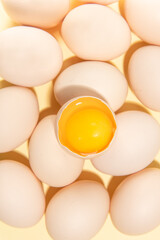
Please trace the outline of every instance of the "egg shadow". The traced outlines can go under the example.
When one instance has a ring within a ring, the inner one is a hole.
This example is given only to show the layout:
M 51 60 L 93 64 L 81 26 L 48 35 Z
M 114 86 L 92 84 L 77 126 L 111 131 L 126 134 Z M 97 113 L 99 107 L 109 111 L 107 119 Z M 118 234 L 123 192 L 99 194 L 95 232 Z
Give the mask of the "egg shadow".
M 108 190 L 110 197 L 111 199 L 116 189 L 121 183 L 123 181 L 132 174 L 129 175 L 121 176 L 113 176 L 109 182 L 107 190 Z M 156 160 L 155 159 L 152 163 L 145 168 L 144 169 L 149 168 L 156 168 L 160 169 L 160 163 Z M 136 172 L 138 172 L 143 171 L 143 168 L 142 170 Z
M 104 185 L 103 180 L 96 174 L 92 172 L 84 170 L 76 180 L 75 182 L 83 180 L 89 180 L 98 182 L 102 184 L 103 185 Z M 49 187 L 46 193 L 46 209 L 50 201 L 55 195 L 57 192 L 66 187 L 68 186 L 63 186 L 65 187 Z
M 118 110 L 117 109 L 116 114 L 118 114 L 122 112 L 129 111 L 137 111 L 146 112 L 144 113 L 150 114 L 150 113 L 146 108 L 141 105 L 134 102 L 128 101 L 129 102 L 125 102 L 123 106 Z
M 119 8 L 120 14 L 121 14 L 124 19 L 125 17 L 125 11 L 124 6 L 125 0 L 119 0 Z
M 28 159 L 22 154 L 15 151 L 9 151 L 11 152 L 4 153 L 0 153 L 0 161 L 5 160 L 11 160 L 21 163 L 30 168 L 30 165 Z
M 101 183 L 103 186 L 104 184 L 104 183 L 101 177 L 93 172 L 86 170 L 82 171 L 82 172 L 76 181 L 87 180 L 95 181 Z
M 1 80 L 0 83 L 0 89 L 12 86 L 14 86 L 14 85 L 4 80 Z
M 4 88 L 13 86 L 18 87 L 26 88 L 32 91 L 35 95 L 37 98 L 37 95 L 35 89 L 31 87 L 26 87 L 18 85 L 15 85 L 6 81 L 7 80 L 1 80 L 0 83 L 0 89 L 3 89 Z
M 154 160 L 151 164 L 146 167 L 147 168 L 156 168 L 160 169 L 160 163 L 156 160 Z
M 112 198 L 112 197 L 116 189 L 122 181 L 128 177 L 128 175 L 126 176 L 113 176 L 110 180 L 108 184 L 108 185 L 107 189 L 111 200 Z
M 76 56 L 71 56 L 73 57 L 70 57 L 65 60 L 64 60 L 62 68 L 60 73 L 64 71 L 64 70 L 70 66 L 75 64 L 78 63 L 85 61 L 81 59 Z
M 124 57 L 123 67 L 124 73 L 125 76 L 128 82 L 129 86 L 130 86 L 129 78 L 128 69 L 129 62 L 134 52 L 138 50 L 140 48 L 146 46 L 148 46 L 148 44 L 142 41 L 138 41 L 134 43 L 133 43 L 126 53 Z
M 60 188 L 56 187 L 49 187 L 46 193 L 46 210 L 47 208 L 47 207 L 50 201 L 58 191 L 60 191 L 63 187 Z
M 81 2 L 78 0 L 79 1 L 71 0 L 70 3 L 70 10 L 72 10 L 72 9 L 84 4 L 87 4 L 87 0 L 86 3 L 82 2 Z

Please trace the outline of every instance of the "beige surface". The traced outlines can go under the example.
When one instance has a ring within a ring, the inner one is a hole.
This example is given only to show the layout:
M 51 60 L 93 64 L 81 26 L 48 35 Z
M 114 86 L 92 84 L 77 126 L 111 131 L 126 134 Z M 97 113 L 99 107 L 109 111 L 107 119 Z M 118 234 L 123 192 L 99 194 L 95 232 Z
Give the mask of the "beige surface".
M 51 239 L 46 230 L 45 225 L 44 217 L 36 226 L 28 229 L 17 229 L 6 225 L 0 221 L 0 240 L 26 240 L 30 239 L 41 240 L 51 240 Z M 119 233 L 111 223 L 110 216 L 101 230 L 93 239 L 94 240 L 152 240 L 150 239 L 159 240 L 160 238 L 160 226 L 153 231 L 147 234 L 140 236 L 135 237 L 135 236 L 132 237 Z M 53 83 L 51 82 L 43 86 L 35 88 L 39 102 L 41 111 L 40 118 L 41 119 L 45 116 L 52 113 L 56 113 L 59 107 L 59 106 L 55 101 L 53 94 L 53 88 L 52 90 Z M 108 189 L 111 196 L 113 191 L 118 184 L 124 177 L 111 177 L 107 175 L 99 173 L 100 172 L 96 171 L 89 161 L 86 161 L 84 168 L 84 171 L 81 176 L 81 179 L 91 179 L 96 180 L 102 182 L 102 180 Z M 0 154 L 0 159 L 14 159 L 24 163 L 28 164 L 28 160 L 26 159 L 28 155 L 28 144 L 27 142 L 21 146 L 13 152 L 4 154 Z M 80 61 L 79 59 L 73 56 L 73 55 L 64 44 L 61 38 L 57 28 L 48 31 L 53 34 L 59 41 L 62 47 L 63 52 L 64 56 L 64 64 L 63 69 L 72 64 L 73 63 Z M 123 71 L 123 59 L 125 63 L 125 73 L 128 62 L 131 53 L 138 47 L 144 45 L 143 43 L 136 43 L 140 40 L 132 34 L 132 45 L 127 54 L 116 59 L 112 62 L 117 66 L 120 71 Z M 144 110 L 143 106 L 139 103 L 135 96 L 129 91 L 127 102 L 121 110 L 133 109 Z M 5 29 L 14 25 L 4 12 L 0 6 L 0 30 Z M 46 194 L 48 202 L 51 197 L 58 190 L 50 188 L 48 191 L 46 185 L 45 185 Z M 151 166 L 160 167 L 158 160 L 160 160 L 160 152 Z M 160 121 L 160 113 L 150 111 L 156 119 Z M 0 83 L 0 88 L 10 85 L 2 80 Z M 118 10 L 118 4 L 116 3 L 112 5 L 115 10 Z M 72 1 L 76 3 L 76 0 Z

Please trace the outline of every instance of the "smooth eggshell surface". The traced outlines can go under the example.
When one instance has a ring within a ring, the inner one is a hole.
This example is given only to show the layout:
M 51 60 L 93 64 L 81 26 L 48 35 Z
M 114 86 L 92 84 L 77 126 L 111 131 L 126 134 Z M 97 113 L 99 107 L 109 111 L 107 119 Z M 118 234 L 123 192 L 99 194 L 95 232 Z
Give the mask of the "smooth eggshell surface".
M 61 68 L 63 59 L 62 58 L 62 52 L 58 43 L 55 38 L 48 33 L 42 30 L 33 27 L 17 26 L 18 27 L 13 27 L 3 31 L 0 34 L 0 54 L 1 58 L 0 65 L 0 76 L 4 78 L 7 81 L 16 85 L 31 87 L 34 86 L 41 85 L 50 81 L 58 74 Z
M 36 97 L 32 91 L 26 88 L 13 86 L 1 89 L 0 90 L 0 153 L 11 151 L 26 141 L 30 136 L 37 123 L 39 115 L 39 111 L 38 102 Z
M 52 115 L 45 118 L 39 123 L 34 132 L 31 138 L 29 146 L 29 155 L 30 155 L 29 159 L 31 167 L 34 172 L 39 179 L 45 183 L 51 186 L 56 187 L 61 187 L 67 185 L 71 183 L 77 179 L 81 172 L 83 167 L 84 161 L 83 159 L 77 157 L 77 158 L 68 153 L 62 149 L 57 140 L 55 131 L 56 121 L 56 116 Z
M 114 111 L 118 110 L 123 104 L 126 98 L 128 90 L 128 85 L 126 80 L 122 73 L 112 65 L 107 63 L 95 61 L 85 61 L 73 65 L 64 70 L 58 77 L 56 81 L 54 86 L 54 90 L 55 96 L 58 102 L 62 105 L 72 98 L 82 96 L 94 96 L 100 98 L 108 103 L 112 109 Z
M 119 1 L 117 0 L 79 0 L 82 2 L 94 3 L 101 4 L 105 5 L 113 3 Z
M 108 174 L 118 176 L 131 174 L 141 170 L 150 164 L 154 159 L 160 147 L 160 126 L 156 120 L 153 117 L 146 113 L 138 111 L 126 111 L 128 112 L 123 112 L 116 115 L 117 130 L 117 134 L 109 149 L 102 155 L 93 159 L 92 160 L 93 165 L 100 171 Z
M 63 239 L 72 240 L 87 240 L 93 237 L 100 229 L 103 225 L 106 220 L 109 208 L 109 196 L 103 185 L 97 182 L 84 180 L 74 183 L 63 189 L 58 192 L 51 200 L 47 208 L 46 215 L 46 224 L 48 232 L 52 236 L 54 240 L 65 240 Z
M 133 235 L 138 235 L 146 233 L 152 230 L 160 224 L 160 170 L 155 168 L 151 169 L 146 169 L 133 175 L 126 178 L 118 187 L 114 193 L 111 201 L 111 205 L 110 212 L 112 220 L 117 229 L 122 232 L 126 234 Z
M 123 18 L 117 13 L 108 7 L 97 4 L 85 4 L 71 10 L 64 20 L 62 24 L 61 32 L 64 40 L 69 48 L 79 57 L 86 60 L 99 60 L 106 61 L 117 57 L 124 53 L 130 46 L 131 36 L 130 30 L 127 24 Z
M 159 0 L 125 0 L 124 3 L 124 10 L 126 19 L 131 28 L 135 33 L 137 35 L 143 40 L 151 44 L 160 45 L 160 31 L 158 30 L 160 27 L 160 20 L 159 16 L 160 2 Z
M 33 1 L 27 0 L 23 1 L 19 0 L 2 0 L 2 3 L 7 14 L 15 21 L 25 25 L 29 25 L 44 28 L 48 28 L 56 26 L 64 17 L 67 13 L 69 9 L 69 0 L 39 0 Z
M 159 93 L 160 85 L 160 67 L 159 62 L 160 64 L 160 47 L 156 46 L 146 46 L 137 50 L 132 56 L 130 60 L 128 69 L 129 79 L 131 87 L 135 94 L 142 103 L 149 108 L 156 111 L 160 111 L 160 91 Z
M 41 183 L 37 179 L 29 168 L 22 164 L 21 163 L 9 160 L 0 161 L 0 219 L 7 224 L 16 227 L 30 227 L 37 223 L 42 217 L 45 210 L 45 198 Z

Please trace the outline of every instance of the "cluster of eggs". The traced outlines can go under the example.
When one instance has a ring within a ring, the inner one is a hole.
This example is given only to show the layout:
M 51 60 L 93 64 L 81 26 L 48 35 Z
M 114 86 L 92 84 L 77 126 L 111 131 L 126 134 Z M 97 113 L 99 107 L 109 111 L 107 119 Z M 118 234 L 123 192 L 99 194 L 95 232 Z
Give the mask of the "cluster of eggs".
M 18 0 L 2 0 L 3 7 L 13 20 L 26 26 L 16 26 L 0 32 L 0 76 L 10 83 L 17 85 L 0 89 L 0 153 L 5 153 L 13 150 L 30 138 L 29 145 L 29 161 L 31 169 L 20 163 L 12 160 L 0 160 L 0 220 L 15 227 L 29 227 L 37 223 L 41 218 L 46 210 L 46 226 L 49 233 L 54 240 L 87 240 L 93 237 L 100 229 L 106 220 L 109 210 L 114 225 L 123 233 L 133 235 L 142 234 L 150 231 L 160 224 L 160 170 L 155 168 L 146 168 L 154 159 L 160 148 L 160 125 L 149 113 L 138 111 L 128 111 L 114 114 L 125 102 L 128 90 L 128 83 L 123 74 L 114 66 L 110 63 L 106 62 L 120 56 L 129 49 L 131 42 L 131 30 L 140 38 L 149 44 L 136 50 L 131 57 L 128 67 L 128 74 L 130 86 L 137 97 L 146 107 L 156 111 L 160 111 L 159 77 L 160 73 L 160 34 L 158 30 L 160 26 L 160 20 L 159 16 L 160 0 L 124 0 L 123 6 L 126 19 L 106 5 L 116 2 L 116 0 L 87 0 L 81 0 L 81 5 L 71 10 L 69 0 L 24 1 Z M 39 116 L 39 104 L 34 93 L 29 87 L 41 86 L 57 77 L 53 90 L 57 101 L 62 106 L 57 115 L 50 115 L 44 118 L 37 124 Z M 130 175 L 118 186 L 110 202 L 109 194 L 102 184 L 94 181 L 85 180 L 74 182 L 82 172 L 85 159 L 90 159 L 94 167 L 102 173 L 118 176 Z M 44 30 L 55 26 L 62 21 L 61 34 L 67 46 L 75 55 L 85 60 L 70 66 L 60 73 L 63 62 L 63 56 L 61 48 L 57 40 Z M 63 187 L 51 200 L 46 209 L 45 197 L 41 182 L 53 187 Z

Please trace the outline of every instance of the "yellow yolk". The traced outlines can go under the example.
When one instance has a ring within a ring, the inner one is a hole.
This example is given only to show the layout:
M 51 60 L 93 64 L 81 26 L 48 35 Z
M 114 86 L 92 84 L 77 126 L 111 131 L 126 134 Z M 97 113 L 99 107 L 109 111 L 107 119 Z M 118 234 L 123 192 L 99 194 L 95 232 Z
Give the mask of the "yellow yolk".
M 70 102 L 61 110 L 58 120 L 58 139 L 61 144 L 65 147 L 72 152 L 81 156 L 85 156 L 86 157 L 90 155 L 98 153 L 104 151 L 109 145 L 115 133 L 116 129 L 116 124 L 113 113 L 109 108 L 106 103 L 101 100 L 97 98 L 91 97 L 80 97 Z
M 108 117 L 104 112 L 97 109 L 83 109 L 73 114 L 69 119 L 66 124 L 66 139 L 68 143 L 69 146 L 75 151 L 79 153 L 96 153 L 101 151 L 107 146 L 111 139 L 113 135 L 113 125 L 111 121 Z

